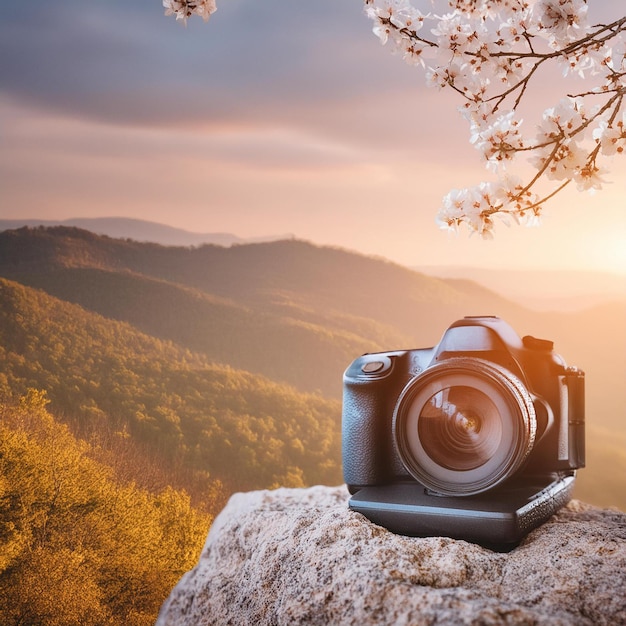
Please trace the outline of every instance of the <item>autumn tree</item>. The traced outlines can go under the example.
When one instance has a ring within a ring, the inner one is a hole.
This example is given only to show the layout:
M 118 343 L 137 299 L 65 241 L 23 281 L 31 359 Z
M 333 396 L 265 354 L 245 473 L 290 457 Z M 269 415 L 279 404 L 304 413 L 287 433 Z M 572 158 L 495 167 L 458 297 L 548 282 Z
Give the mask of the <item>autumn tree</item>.
M 193 566 L 201 549 L 211 519 L 192 509 L 188 494 L 168 488 L 157 494 L 116 482 L 110 469 L 89 457 L 89 446 L 73 437 L 67 427 L 56 422 L 46 409 L 45 392 L 30 390 L 17 407 L 3 407 L 0 421 L 0 622 L 8 626 L 22 624 L 54 626 L 118 624 L 145 625 L 153 623 L 160 606 L 182 574 Z

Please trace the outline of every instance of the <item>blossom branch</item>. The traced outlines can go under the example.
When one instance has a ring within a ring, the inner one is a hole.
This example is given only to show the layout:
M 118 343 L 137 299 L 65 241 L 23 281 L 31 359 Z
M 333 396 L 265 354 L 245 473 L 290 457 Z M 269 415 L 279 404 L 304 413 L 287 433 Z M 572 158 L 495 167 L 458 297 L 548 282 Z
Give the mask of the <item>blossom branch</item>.
M 500 175 L 497 181 L 462 190 L 453 190 L 445 198 L 437 220 L 445 228 L 456 228 L 462 223 L 483 236 L 491 236 L 494 215 L 508 216 L 520 221 L 530 214 L 535 222 L 544 204 L 574 180 L 580 190 L 601 188 L 603 181 L 598 157 L 624 153 L 626 120 L 620 117 L 626 85 L 625 41 L 626 16 L 606 24 L 586 25 L 586 0 L 536 0 L 532 2 L 493 2 L 489 0 L 449 0 L 451 12 L 442 16 L 423 15 L 413 5 L 412 0 L 365 0 L 366 14 L 379 25 L 373 28 L 383 43 L 388 43 L 407 60 L 425 67 L 424 58 L 428 56 L 427 80 L 433 86 L 452 89 L 465 100 L 461 109 L 470 125 L 470 141 L 481 153 L 488 168 Z M 593 88 L 563 99 L 554 107 L 547 109 L 533 139 L 521 133 L 522 120 L 515 115 L 540 68 L 548 63 L 562 66 L 564 75 L 575 73 L 596 83 Z M 527 154 L 536 171 L 526 184 L 509 175 L 506 168 L 519 154 Z M 545 180 L 559 180 L 557 188 L 538 196 L 533 190 Z M 420 32 L 427 20 L 434 24 L 432 40 L 423 37 Z M 602 105 L 589 106 L 586 99 L 607 97 Z M 417 28 L 411 27 L 418 16 Z

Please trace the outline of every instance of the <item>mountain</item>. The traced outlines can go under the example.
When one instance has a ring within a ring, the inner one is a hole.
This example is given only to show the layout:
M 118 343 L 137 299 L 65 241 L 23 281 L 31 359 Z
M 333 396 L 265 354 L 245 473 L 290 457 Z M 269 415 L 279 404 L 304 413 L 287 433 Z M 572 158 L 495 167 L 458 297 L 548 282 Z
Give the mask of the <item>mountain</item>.
M 499 311 L 505 316 L 520 308 L 470 282 L 436 280 L 394 264 L 332 248 L 323 248 L 297 240 L 225 247 L 206 245 L 195 249 L 171 247 L 107 238 L 77 229 L 58 227 L 50 229 L 22 229 L 0 233 L 0 274 L 95 311 L 134 324 L 143 331 L 203 353 L 213 359 L 295 385 L 307 391 L 317 391 L 340 398 L 342 369 L 359 353 L 384 350 L 394 346 L 427 346 L 437 341 L 444 329 L 441 319 L 451 321 L 469 312 Z
M 339 399 L 342 393 L 342 372 L 355 357 L 364 352 L 434 346 L 450 323 L 467 314 L 494 314 L 503 317 L 520 333 L 551 339 L 567 362 L 586 370 L 589 468 L 579 473 L 580 497 L 598 504 L 616 504 L 626 509 L 626 430 L 624 426 L 625 389 L 622 382 L 626 368 L 626 303 L 613 301 L 581 312 L 549 313 L 529 310 L 467 279 L 440 279 L 385 261 L 338 249 L 293 240 L 222 247 L 208 244 L 193 249 L 114 239 L 70 227 L 26 228 L 0 233 L 0 275 L 28 287 L 40 289 L 79 310 L 127 325 L 135 331 L 188 353 L 216 367 L 228 367 L 308 393 Z M 178 414 L 174 404 L 169 404 L 164 415 Z M 72 372 L 72 349 L 68 343 L 68 366 Z M 41 332 L 34 323 L 30 333 Z M 94 372 L 95 382 L 103 372 Z
M 137 241 L 158 243 L 163 245 L 182 246 L 194 246 L 209 243 L 226 246 L 237 244 L 290 238 L 292 235 L 283 235 L 244 239 L 230 233 L 199 233 L 144 220 L 119 217 L 104 217 L 102 218 L 75 218 L 64 220 L 39 220 L 35 219 L 9 220 L 0 220 L 0 231 L 20 228 L 25 226 L 32 227 L 43 226 L 47 227 L 60 226 L 75 227 L 87 230 L 98 234 L 116 238 L 132 239 Z
M 450 322 L 466 314 L 498 314 L 506 319 L 520 332 L 554 340 L 558 352 L 586 371 L 588 467 L 578 474 L 575 496 L 593 504 L 626 508 L 626 430 L 625 426 L 626 308 L 623 299 L 569 314 L 532 311 L 466 278 L 436 278 L 378 259 L 294 240 L 223 246 L 174 247 L 110 237 L 67 226 L 0 231 L 0 496 L 0 623 L 151 624 L 169 588 L 200 550 L 202 530 L 234 491 L 341 483 L 341 397 L 343 369 L 359 354 L 369 351 L 434 345 Z M 376 417 L 391 429 L 391 408 Z
M 525 307 L 542 311 L 578 311 L 613 301 L 626 300 L 626 274 L 596 271 L 568 270 L 505 270 L 465 267 L 425 266 L 414 268 L 431 276 L 442 278 L 455 278 L 475 281 Z

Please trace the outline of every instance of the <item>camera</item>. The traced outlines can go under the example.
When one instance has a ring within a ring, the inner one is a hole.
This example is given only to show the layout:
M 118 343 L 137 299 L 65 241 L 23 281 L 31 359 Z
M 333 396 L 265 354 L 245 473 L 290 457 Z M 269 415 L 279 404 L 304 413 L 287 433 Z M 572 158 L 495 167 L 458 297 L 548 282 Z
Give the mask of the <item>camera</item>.
M 585 467 L 584 372 L 568 365 L 553 349 L 553 341 L 528 336 L 520 337 L 509 324 L 495 316 L 465 317 L 451 324 L 436 347 L 366 354 L 356 359 L 345 371 L 342 420 L 342 450 L 344 479 L 352 495 L 348 506 L 395 533 L 414 536 L 447 536 L 492 546 L 513 546 L 570 500 L 577 468 Z

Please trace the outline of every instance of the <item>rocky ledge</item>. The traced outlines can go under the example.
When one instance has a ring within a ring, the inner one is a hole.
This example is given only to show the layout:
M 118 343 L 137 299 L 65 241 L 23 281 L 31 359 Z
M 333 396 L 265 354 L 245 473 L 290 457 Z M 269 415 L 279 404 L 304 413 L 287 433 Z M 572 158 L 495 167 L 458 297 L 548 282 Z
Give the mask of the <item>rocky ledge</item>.
M 404 625 L 449 624 L 626 625 L 626 514 L 613 510 L 603 510 L 574 501 L 526 538 L 516 549 L 502 554 L 467 542 L 443 538 L 412 538 L 395 535 L 347 508 L 348 492 L 344 487 L 316 487 L 308 489 L 283 489 L 234 495 L 212 526 L 198 565 L 183 577 L 161 609 L 156 626 L 245 625 L 349 624 Z

